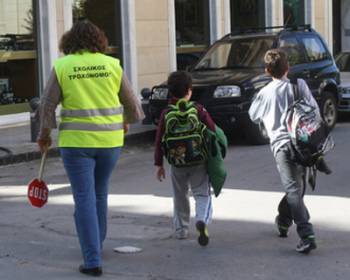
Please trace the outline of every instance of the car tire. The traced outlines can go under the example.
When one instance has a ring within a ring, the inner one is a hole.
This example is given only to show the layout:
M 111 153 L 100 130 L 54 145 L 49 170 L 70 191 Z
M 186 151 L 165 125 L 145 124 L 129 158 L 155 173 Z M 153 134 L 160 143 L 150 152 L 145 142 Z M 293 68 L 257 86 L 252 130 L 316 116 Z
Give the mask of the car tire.
M 337 102 L 335 97 L 334 96 L 331 92 L 323 92 L 321 101 L 320 102 L 320 107 L 319 105 L 321 115 L 323 119 L 327 125 L 330 130 L 332 130 L 336 124 L 338 116 L 337 106 Z
M 253 145 L 262 145 L 269 144 L 270 141 L 265 127 L 264 127 L 263 123 L 257 124 L 254 123 L 250 120 L 245 121 L 244 130 L 245 137 L 248 142 L 249 143 Z

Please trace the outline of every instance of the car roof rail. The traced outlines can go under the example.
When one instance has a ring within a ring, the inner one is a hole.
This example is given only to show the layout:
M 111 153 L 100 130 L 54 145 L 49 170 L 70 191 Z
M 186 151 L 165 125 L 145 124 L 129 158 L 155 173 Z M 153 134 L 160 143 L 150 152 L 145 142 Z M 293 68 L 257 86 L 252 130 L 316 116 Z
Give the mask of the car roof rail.
M 270 30 L 279 29 L 279 32 L 288 31 L 306 31 L 313 32 L 314 30 L 312 29 L 310 24 L 307 24 L 303 25 L 294 25 L 274 26 L 263 27 L 245 28 L 236 28 L 232 30 L 229 34 L 224 35 L 221 39 L 226 39 L 233 36 L 239 35 L 252 33 L 256 33 L 260 31 L 262 32 Z
M 280 32 L 287 31 L 303 31 L 314 32 L 314 30 L 311 26 L 310 24 L 305 24 L 303 25 L 295 25 L 285 26 L 285 28 Z

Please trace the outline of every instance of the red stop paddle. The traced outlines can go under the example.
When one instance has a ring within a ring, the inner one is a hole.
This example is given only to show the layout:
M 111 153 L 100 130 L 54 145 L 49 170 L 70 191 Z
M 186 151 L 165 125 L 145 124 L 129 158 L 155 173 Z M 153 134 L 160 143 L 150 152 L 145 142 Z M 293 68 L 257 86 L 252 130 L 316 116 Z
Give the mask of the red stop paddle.
M 34 207 L 36 207 L 40 208 L 45 205 L 48 199 L 48 188 L 46 184 L 42 179 L 45 162 L 46 161 L 47 151 L 45 151 L 42 155 L 38 178 L 33 179 L 29 184 L 28 187 L 28 191 L 27 195 L 30 202 Z

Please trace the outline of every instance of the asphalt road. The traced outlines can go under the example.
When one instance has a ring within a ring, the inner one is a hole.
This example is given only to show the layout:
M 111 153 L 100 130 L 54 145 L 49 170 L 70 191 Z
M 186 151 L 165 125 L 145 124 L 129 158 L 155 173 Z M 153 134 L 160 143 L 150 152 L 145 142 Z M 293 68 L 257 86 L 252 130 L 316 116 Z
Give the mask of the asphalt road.
M 109 230 L 103 254 L 104 279 L 167 280 L 190 279 L 281 280 L 311 280 L 350 279 L 350 170 L 349 166 L 350 150 L 350 121 L 346 120 L 338 124 L 333 133 L 336 143 L 335 149 L 326 157 L 334 172 L 329 176 L 318 174 L 316 192 L 308 191 L 306 200 L 315 229 L 319 248 L 307 256 L 298 254 L 294 249 L 298 241 L 294 226 L 288 239 L 278 238 L 273 222 L 279 200 L 283 195 L 275 165 L 268 146 L 247 146 L 240 140 L 232 140 L 226 162 L 229 174 L 223 193 L 217 198 L 213 198 L 214 210 L 213 221 L 209 229 L 211 239 L 208 247 L 202 248 L 197 244 L 194 227 L 188 240 L 178 241 L 173 238 L 171 225 L 172 201 L 170 182 L 168 178 L 162 183 L 155 181 L 153 163 L 153 147 L 148 144 L 125 148 L 111 181 L 109 208 Z M 68 181 L 59 158 L 48 159 L 44 177 L 50 188 L 49 202 L 43 209 L 34 209 L 28 203 L 26 197 L 26 186 L 30 179 L 37 176 L 39 161 L 0 167 L 0 280 L 63 279 L 85 279 L 77 270 L 81 257 L 73 220 L 73 203 Z M 142 253 L 125 255 L 114 253 L 112 248 L 126 245 L 138 246 L 143 249 Z

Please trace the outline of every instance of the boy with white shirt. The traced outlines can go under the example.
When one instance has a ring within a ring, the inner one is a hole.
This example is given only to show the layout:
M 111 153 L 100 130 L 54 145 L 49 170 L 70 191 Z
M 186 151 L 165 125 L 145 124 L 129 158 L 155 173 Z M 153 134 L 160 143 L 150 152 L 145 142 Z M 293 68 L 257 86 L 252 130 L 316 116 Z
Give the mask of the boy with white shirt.
M 297 225 L 297 232 L 300 238 L 300 242 L 295 249 L 301 253 L 308 253 L 317 247 L 316 245 L 313 227 L 309 221 L 310 217 L 303 198 L 305 185 L 303 179 L 305 172 L 305 168 L 292 160 L 290 137 L 288 133 L 285 120 L 286 118 L 287 110 L 294 100 L 293 93 L 293 86 L 286 77 L 288 73 L 289 67 L 287 56 L 281 49 L 271 49 L 265 55 L 265 71 L 272 76 L 272 80 L 269 84 L 262 88 L 253 102 L 249 110 L 249 114 L 252 121 L 257 123 L 263 122 L 268 134 L 270 141 L 271 149 L 275 158 L 277 166 L 286 195 L 282 199 L 278 207 L 278 215 L 275 221 L 281 237 L 287 237 L 289 227 L 294 223 Z M 318 106 L 309 89 L 304 80 L 299 79 L 297 81 L 299 93 L 307 102 L 318 110 Z M 330 171 L 322 160 L 323 167 Z

